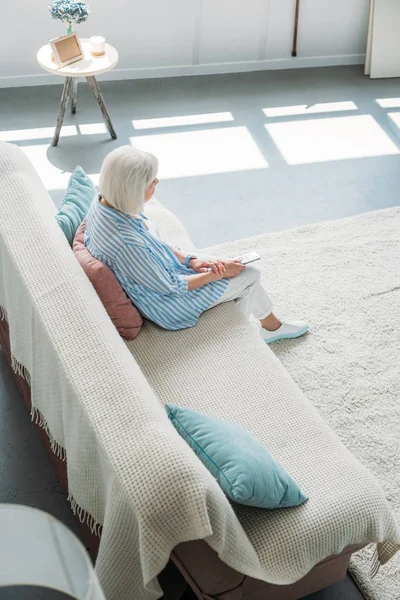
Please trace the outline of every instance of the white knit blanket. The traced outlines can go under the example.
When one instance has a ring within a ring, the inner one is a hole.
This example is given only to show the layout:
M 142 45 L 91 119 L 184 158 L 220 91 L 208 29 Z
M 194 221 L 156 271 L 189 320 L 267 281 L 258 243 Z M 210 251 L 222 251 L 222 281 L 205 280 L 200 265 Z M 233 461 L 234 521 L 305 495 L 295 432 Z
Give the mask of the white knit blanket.
M 296 387 L 289 375 L 231 307 L 210 310 L 202 327 L 180 333 L 162 332 L 149 324 L 139 338 L 141 366 L 150 364 L 164 401 L 178 395 L 184 405 L 183 387 L 177 389 L 173 378 L 165 379 L 169 370 L 180 372 L 170 344 L 169 362 L 157 352 L 168 351 L 168 339 L 175 340 L 177 355 L 181 345 L 190 357 L 192 343 L 204 359 L 198 390 L 208 368 L 208 336 L 213 335 L 213 353 L 219 345 L 228 366 L 233 359 L 226 344 L 227 321 L 239 319 L 232 348 L 241 343 L 254 347 L 257 369 L 264 367 L 266 375 L 262 389 L 248 382 L 248 396 L 230 398 L 223 395 L 236 364 L 227 367 L 219 385 L 214 381 L 209 391 L 228 415 L 246 426 L 260 438 L 256 422 L 270 420 L 270 447 L 310 496 L 299 517 L 297 511 L 260 511 L 239 507 L 238 517 L 214 480 L 173 428 L 145 376 L 115 330 L 54 219 L 54 206 L 29 162 L 16 147 L 1 144 L 0 155 L 0 304 L 9 324 L 14 368 L 31 380 L 33 413 L 50 435 L 55 452 L 66 458 L 71 502 L 82 518 L 87 518 L 94 530 L 102 524 L 102 534 L 96 569 L 108 600 L 146 600 L 161 595 L 156 577 L 168 561 L 172 549 L 182 541 L 205 538 L 227 564 L 248 575 L 275 583 L 290 583 L 302 577 L 313 565 L 349 544 L 387 541 L 379 546 L 383 561 L 390 557 L 400 540 L 400 534 L 381 489 L 364 468 L 349 454 Z M 319 463 L 312 450 L 316 435 L 325 455 Z M 304 460 L 299 461 L 294 450 L 298 428 L 308 435 L 297 437 L 297 455 L 300 448 Z M 320 485 L 327 476 L 328 469 L 332 490 Z M 201 400 L 192 384 L 193 401 Z M 279 425 L 288 411 L 292 420 Z M 268 401 L 270 412 L 263 405 Z

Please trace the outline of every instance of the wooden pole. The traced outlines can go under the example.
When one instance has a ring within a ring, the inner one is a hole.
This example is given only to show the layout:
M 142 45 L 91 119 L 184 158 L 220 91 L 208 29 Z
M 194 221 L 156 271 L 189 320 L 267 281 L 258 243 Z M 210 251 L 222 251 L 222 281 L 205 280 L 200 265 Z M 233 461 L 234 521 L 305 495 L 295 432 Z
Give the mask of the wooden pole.
M 292 52 L 292 57 L 296 57 L 297 55 L 297 47 L 298 27 L 299 14 L 300 6 L 300 0 L 296 0 L 295 16 L 294 29 L 293 45 Z

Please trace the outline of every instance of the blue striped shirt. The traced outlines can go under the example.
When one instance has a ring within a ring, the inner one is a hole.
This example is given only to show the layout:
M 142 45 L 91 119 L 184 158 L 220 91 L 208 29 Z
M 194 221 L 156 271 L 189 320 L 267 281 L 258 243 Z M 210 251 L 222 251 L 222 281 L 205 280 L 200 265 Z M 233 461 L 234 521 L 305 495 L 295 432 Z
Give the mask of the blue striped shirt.
M 192 327 L 196 324 L 201 314 L 215 303 L 222 295 L 229 283 L 228 279 L 221 279 L 189 292 L 187 276 L 195 274 L 193 270 L 181 264 L 169 245 L 148 231 L 144 223 L 146 217 L 142 214 L 138 217 L 133 217 L 104 206 L 96 196 L 89 209 L 86 222 L 85 244 L 92 256 L 105 263 L 112 271 L 122 287 L 143 316 L 165 329 L 174 330 Z

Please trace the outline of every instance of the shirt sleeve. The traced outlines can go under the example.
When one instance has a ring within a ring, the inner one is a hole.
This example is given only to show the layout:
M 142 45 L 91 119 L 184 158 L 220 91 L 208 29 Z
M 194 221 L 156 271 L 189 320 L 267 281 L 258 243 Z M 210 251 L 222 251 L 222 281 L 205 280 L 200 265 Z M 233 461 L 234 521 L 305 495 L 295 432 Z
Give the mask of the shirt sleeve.
M 164 266 L 148 247 L 130 244 L 125 246 L 120 252 L 118 256 L 118 266 L 124 273 L 124 275 L 130 278 L 134 284 L 142 286 L 154 292 L 165 295 L 176 296 L 180 296 L 188 292 L 188 281 L 186 276 Z

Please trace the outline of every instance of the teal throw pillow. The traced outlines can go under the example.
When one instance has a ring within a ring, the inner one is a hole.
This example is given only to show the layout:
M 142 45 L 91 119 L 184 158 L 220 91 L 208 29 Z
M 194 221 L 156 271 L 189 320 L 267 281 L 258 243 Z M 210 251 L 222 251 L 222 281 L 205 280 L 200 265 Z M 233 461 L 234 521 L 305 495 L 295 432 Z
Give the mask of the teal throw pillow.
M 203 415 L 193 410 L 168 403 L 166 407 L 170 419 L 178 432 L 192 448 L 198 457 L 216 479 L 227 497 L 238 503 L 251 506 L 270 509 L 297 506 L 303 503 L 308 499 L 284 468 L 280 466 L 263 446 L 241 427 L 209 415 Z
M 56 217 L 57 221 L 68 240 L 71 246 L 76 232 L 78 228 L 86 216 L 90 205 L 97 192 L 95 187 L 89 177 L 81 167 L 77 166 L 71 175 L 66 192 L 64 196 Z

